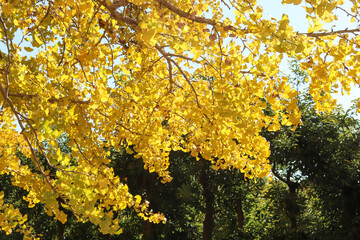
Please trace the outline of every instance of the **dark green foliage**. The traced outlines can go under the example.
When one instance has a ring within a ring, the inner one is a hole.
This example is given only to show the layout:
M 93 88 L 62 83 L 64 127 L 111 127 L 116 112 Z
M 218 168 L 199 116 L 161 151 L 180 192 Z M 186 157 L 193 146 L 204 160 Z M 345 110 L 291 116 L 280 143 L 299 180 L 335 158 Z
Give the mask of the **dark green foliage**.
M 352 116 L 349 111 L 345 113 L 340 109 L 331 114 L 316 113 L 308 99 L 302 99 L 301 105 L 303 114 L 302 119 L 303 124 L 294 131 L 284 127 L 278 132 L 264 132 L 264 134 L 271 143 L 272 154 L 270 160 L 273 166 L 272 170 L 275 176 L 287 186 L 288 192 L 284 195 L 278 194 L 277 201 L 284 200 L 280 205 L 285 207 L 284 214 L 291 223 L 291 215 L 297 220 L 297 226 L 289 232 L 299 235 L 301 239 L 336 239 L 359 239 L 360 208 L 356 203 L 360 201 L 359 189 L 360 185 L 360 164 L 359 153 L 360 142 L 359 121 Z M 287 237 L 291 233 L 284 233 Z M 292 193 L 291 187 L 295 188 Z

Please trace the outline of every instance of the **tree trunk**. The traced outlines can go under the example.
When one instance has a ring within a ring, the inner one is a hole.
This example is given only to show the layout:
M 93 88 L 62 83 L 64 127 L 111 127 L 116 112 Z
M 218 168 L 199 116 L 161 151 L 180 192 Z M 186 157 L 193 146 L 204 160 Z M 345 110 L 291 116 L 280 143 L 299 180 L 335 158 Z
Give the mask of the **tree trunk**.
M 63 234 L 64 236 L 65 227 L 66 226 L 59 221 L 57 221 L 57 239 L 62 240 L 60 239 L 64 239 Z M 65 210 L 62 206 L 61 203 L 65 202 L 59 197 L 60 198 L 57 198 L 58 203 L 59 205 L 59 209 L 60 211 L 64 211 Z
M 299 183 L 291 181 L 290 178 L 292 170 L 292 168 L 291 168 L 287 171 L 286 178 L 282 177 L 276 170 L 274 164 L 272 171 L 275 176 L 281 181 L 285 183 L 288 186 L 289 190 L 289 198 L 287 202 L 286 203 L 286 207 L 289 215 L 290 225 L 291 231 L 296 232 L 297 230 L 297 220 L 298 210 L 297 199 L 297 195 L 296 191 L 299 186 Z
M 142 183 L 142 185 L 146 192 L 146 199 L 150 200 L 151 203 L 153 191 L 154 185 L 155 183 L 153 178 L 149 176 L 143 176 Z M 155 239 L 155 233 L 154 224 L 148 221 L 145 221 L 143 225 L 143 239 L 146 240 L 150 240 Z
M 237 217 L 237 221 L 239 230 L 243 230 L 244 224 L 244 213 L 242 207 L 242 200 L 241 195 L 237 203 L 236 209 Z
M 152 223 L 148 221 L 145 221 L 143 227 L 143 232 L 144 234 L 143 239 L 145 240 L 149 240 L 154 238 L 154 228 Z
M 297 230 L 297 200 L 296 202 L 297 194 L 296 196 L 297 183 L 291 182 L 288 183 L 290 199 L 289 205 L 290 204 L 289 211 L 289 215 L 291 227 L 291 229 L 294 232 L 298 231 Z
M 354 196 L 353 192 L 356 191 L 350 186 L 343 186 L 341 190 L 344 200 L 344 206 L 342 216 L 342 220 L 344 231 L 347 235 L 347 239 L 351 240 L 360 239 L 360 231 L 358 225 L 357 227 L 355 223 L 356 213 L 356 205 L 354 202 Z
M 64 239 L 63 237 L 65 228 L 64 224 L 63 224 L 59 221 L 57 221 L 58 229 L 57 236 L 59 240 Z
M 203 188 L 203 195 L 205 202 L 206 207 L 205 210 L 205 218 L 203 224 L 203 240 L 211 240 L 214 227 L 214 195 L 209 185 L 209 177 L 206 171 L 208 168 L 208 166 L 204 159 L 203 164 L 200 175 L 200 182 Z

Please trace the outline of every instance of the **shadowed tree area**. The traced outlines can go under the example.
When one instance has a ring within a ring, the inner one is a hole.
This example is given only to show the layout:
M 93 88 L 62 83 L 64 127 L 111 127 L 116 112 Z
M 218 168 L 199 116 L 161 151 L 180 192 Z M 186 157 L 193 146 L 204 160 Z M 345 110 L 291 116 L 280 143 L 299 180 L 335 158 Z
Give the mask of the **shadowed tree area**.
M 357 204 L 360 200 L 360 147 L 359 121 L 353 118 L 350 111 L 344 112 L 337 110 L 330 114 L 316 114 L 309 99 L 303 99 L 302 125 L 293 131 L 288 127 L 283 127 L 277 132 L 264 132 L 263 134 L 271 143 L 271 157 L 273 179 L 261 179 L 245 180 L 244 175 L 237 171 L 226 169 L 214 170 L 210 163 L 201 159 L 197 160 L 186 153 L 173 151 L 170 155 L 170 170 L 174 179 L 169 183 L 164 184 L 159 181 L 157 175 L 144 170 L 143 164 L 134 158 L 135 153 L 129 154 L 124 148 L 121 152 L 112 150 L 110 156 L 116 174 L 126 181 L 133 192 L 150 201 L 150 208 L 165 214 L 168 223 L 158 225 L 142 220 L 132 211 L 124 211 L 120 217 L 124 232 L 118 236 L 103 235 L 91 224 L 77 223 L 69 212 L 70 219 L 65 225 L 53 220 L 38 206 L 30 209 L 26 208 L 27 203 L 20 198 L 25 194 L 23 190 L 11 187 L 11 178 L 5 174 L 1 179 L 1 191 L 6 192 L 6 200 L 18 207 L 23 213 L 28 215 L 29 222 L 38 234 L 43 234 L 43 239 L 197 239 L 345 239 L 359 239 L 360 208 Z M 2 233 L 1 239 L 18 239 L 19 235 L 14 234 L 7 236 Z

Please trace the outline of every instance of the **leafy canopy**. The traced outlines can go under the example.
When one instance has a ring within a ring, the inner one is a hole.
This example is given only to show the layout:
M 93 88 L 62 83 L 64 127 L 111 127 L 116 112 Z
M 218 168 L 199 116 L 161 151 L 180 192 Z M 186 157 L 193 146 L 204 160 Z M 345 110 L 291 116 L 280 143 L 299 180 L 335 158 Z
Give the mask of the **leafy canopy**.
M 121 230 L 118 224 L 119 211 L 132 206 L 140 216 L 153 222 L 166 221 L 165 217 L 147 209 L 148 203 L 139 196 L 131 195 L 127 186 L 109 166 L 109 147 L 127 147 L 127 151 L 142 159 L 147 170 L 157 173 L 163 182 L 172 181 L 168 170 L 170 150 L 182 150 L 211 161 L 215 169 L 239 168 L 249 178 L 267 176 L 270 170 L 268 159 L 270 153 L 268 142 L 258 134 L 264 128 L 275 132 L 281 125 L 294 126 L 300 124 L 300 112 L 297 106 L 296 92 L 279 70 L 279 65 L 284 56 L 293 56 L 300 60 L 303 68 L 309 75 L 310 91 L 320 111 L 330 110 L 336 105 L 330 94 L 333 87 L 348 93 L 351 83 L 359 84 L 359 29 L 324 30 L 324 23 L 330 23 L 338 18 L 333 11 L 344 11 L 355 21 L 359 21 L 359 0 L 327 0 L 283 0 L 283 4 L 304 5 L 310 25 L 307 33 L 294 32 L 285 13 L 280 20 L 263 18 L 262 9 L 255 0 L 231 1 L 209 0 L 190 1 L 186 0 L 52 0 L 48 1 L 18 0 L 0 0 L 0 30 L 0 92 L 1 109 L 0 120 L 0 174 L 11 174 L 13 184 L 28 191 L 26 198 L 31 208 L 38 203 L 44 204 L 47 213 L 62 222 L 67 220 L 66 211 L 71 211 L 81 221 L 90 221 L 99 226 L 103 233 L 119 234 Z M 18 225 L 0 220 L 0 228 L 10 233 L 10 228 L 21 231 L 25 217 L 18 216 Z M 23 162 L 14 154 L 18 151 L 33 161 L 31 165 Z M 68 136 L 67 151 L 61 151 L 59 138 Z M 1 202 L 1 216 L 10 211 L 17 212 Z M 226 10 L 235 13 L 231 19 Z M 24 236 L 33 237 L 27 231 Z

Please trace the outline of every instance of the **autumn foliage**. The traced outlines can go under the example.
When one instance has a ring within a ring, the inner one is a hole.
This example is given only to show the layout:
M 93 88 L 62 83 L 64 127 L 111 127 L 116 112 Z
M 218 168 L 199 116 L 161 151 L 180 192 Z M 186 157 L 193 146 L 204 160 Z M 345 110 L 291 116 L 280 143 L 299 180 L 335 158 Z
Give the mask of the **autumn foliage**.
M 99 226 L 103 233 L 121 234 L 117 212 L 129 207 L 134 208 L 138 215 L 153 222 L 166 222 L 165 216 L 148 210 L 148 202 L 139 196 L 133 196 L 124 181 L 114 174 L 108 157 L 110 146 L 116 149 L 125 148 L 143 163 L 146 170 L 157 173 L 162 182 L 172 181 L 171 174 L 168 170 L 170 151 L 182 150 L 211 161 L 214 169 L 239 169 L 247 178 L 264 177 L 269 174 L 269 143 L 259 134 L 262 129 L 277 131 L 281 125 L 294 126 L 300 124 L 300 112 L 297 106 L 296 90 L 291 87 L 286 76 L 280 73 L 279 64 L 285 56 L 294 57 L 301 61 L 302 67 L 309 75 L 310 92 L 320 111 L 330 110 L 336 105 L 330 94 L 332 90 L 348 92 L 352 83 L 359 84 L 359 29 L 326 30 L 323 26 L 337 19 L 336 11 L 345 12 L 354 21 L 360 21 L 358 0 L 327 0 L 283 0 L 283 4 L 305 5 L 310 26 L 306 33 L 295 32 L 286 14 L 280 20 L 263 18 L 261 7 L 253 0 L 226 1 L 214 0 L 187 1 L 155 0 L 54 0 L 50 1 L 14 0 L 0 0 L 0 69 L 1 73 L 0 84 L 0 174 L 12 175 L 12 184 L 29 192 L 25 198 L 30 208 L 39 203 L 44 204 L 46 213 L 64 223 L 67 219 L 64 209 L 71 212 L 81 221 L 90 221 Z M 26 217 L 4 203 L 0 194 L 0 228 L 6 232 L 19 231 L 29 238 L 36 238 L 26 226 Z M 69 151 L 61 151 L 59 137 L 68 137 Z M 31 167 L 19 158 L 19 154 L 31 159 Z M 10 210 L 12 219 L 5 218 Z M 225 9 L 235 14 L 226 14 Z

